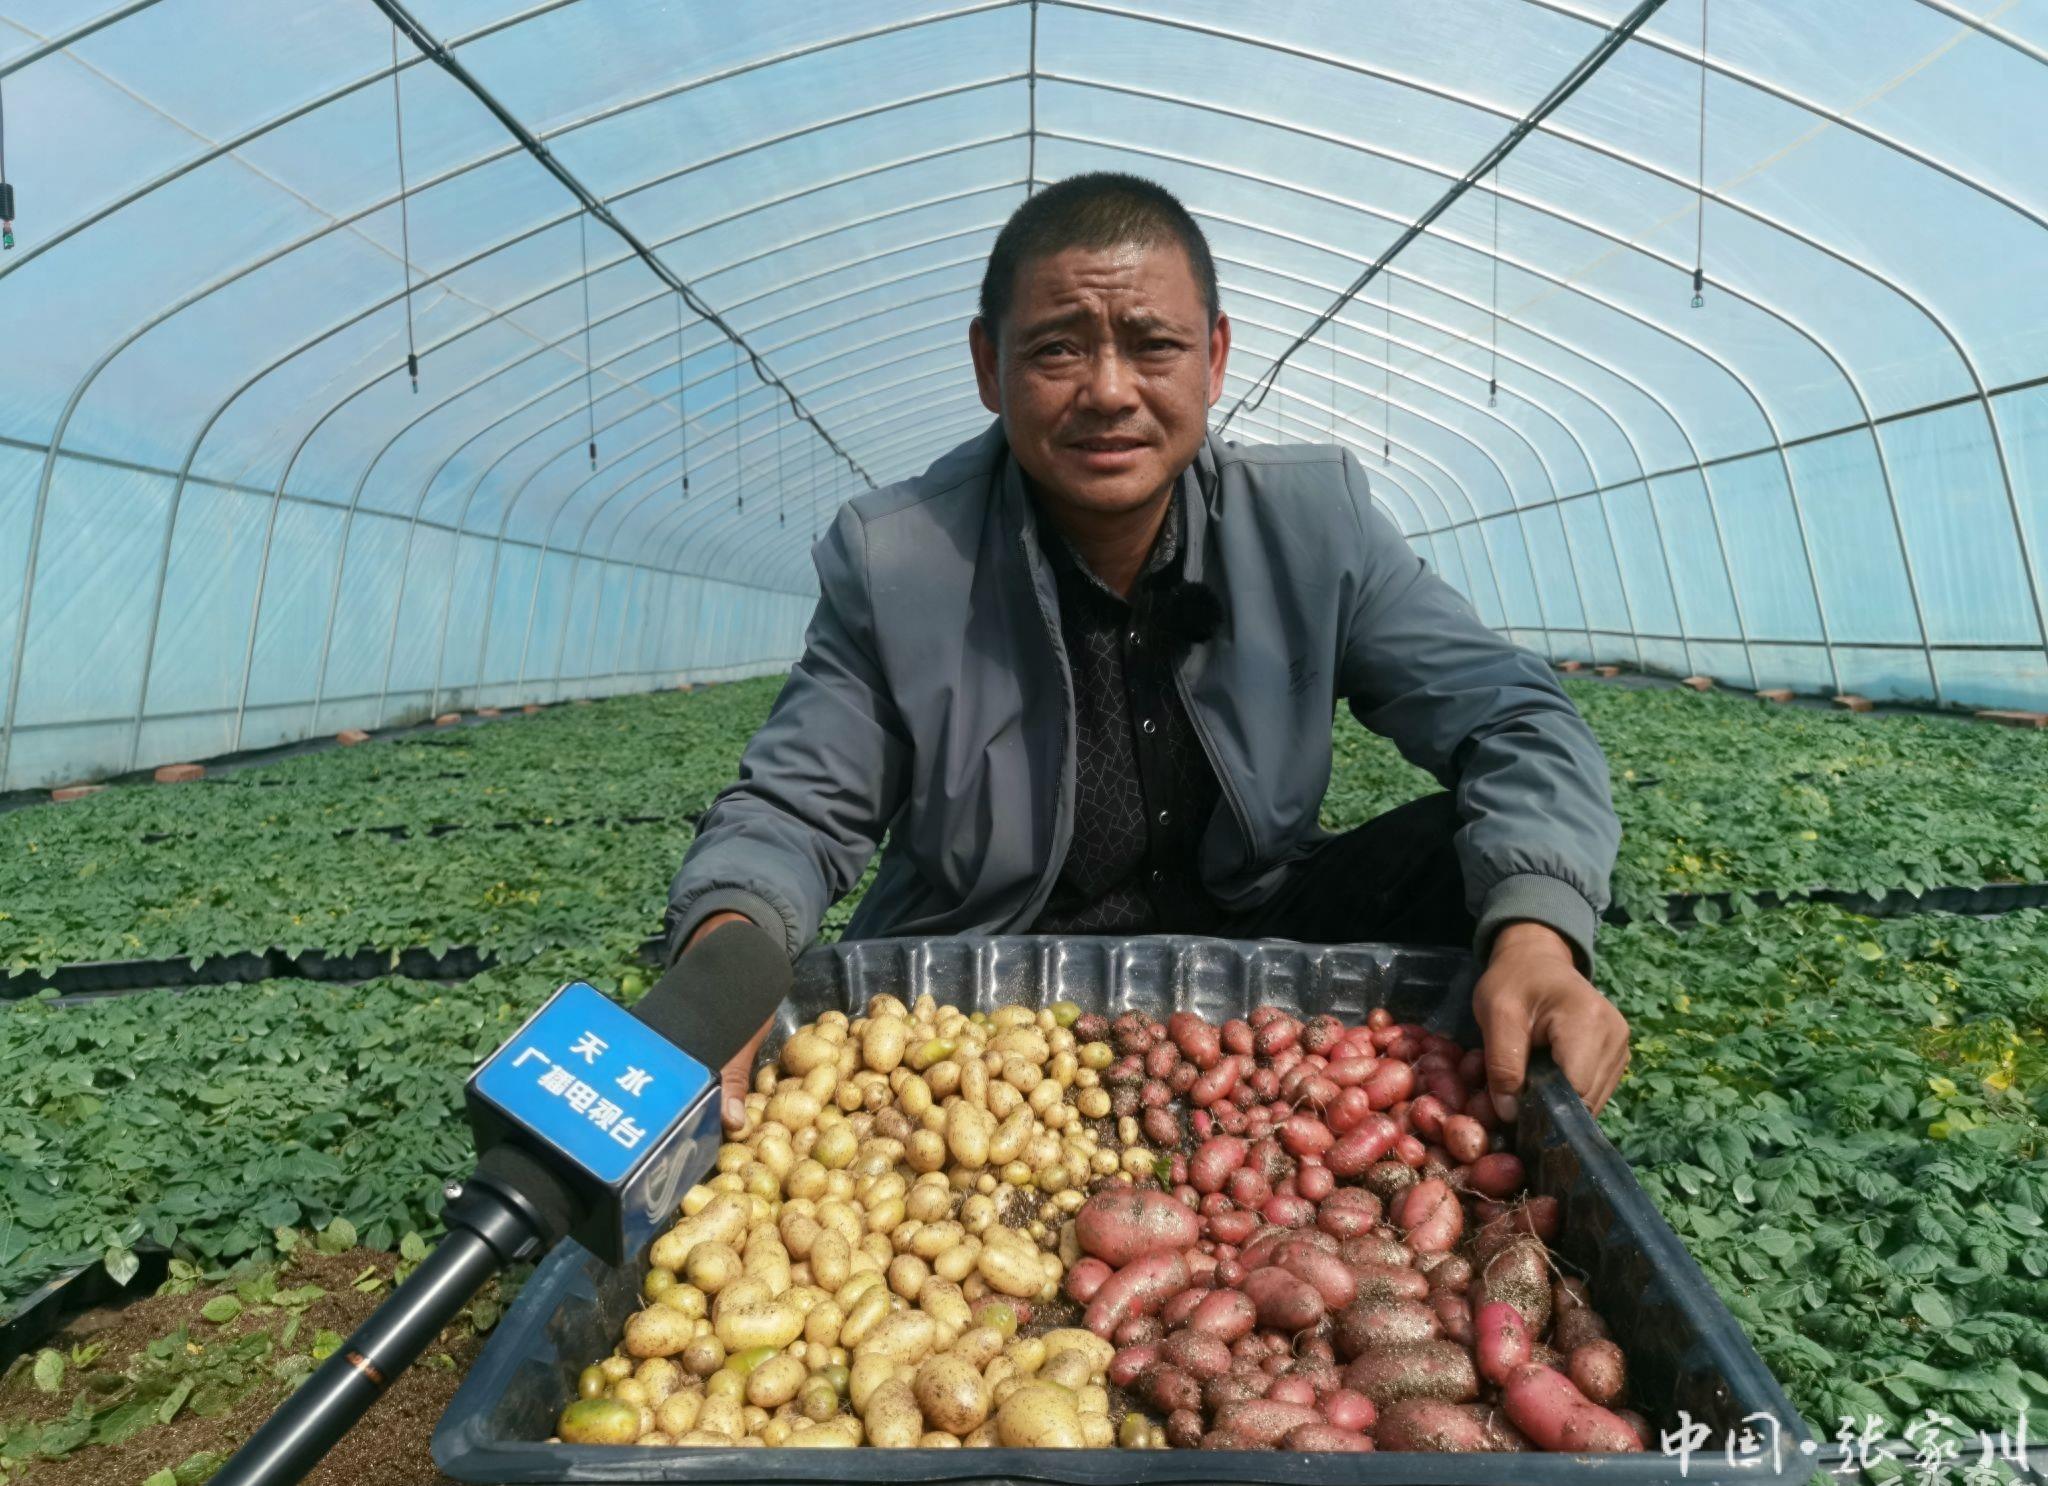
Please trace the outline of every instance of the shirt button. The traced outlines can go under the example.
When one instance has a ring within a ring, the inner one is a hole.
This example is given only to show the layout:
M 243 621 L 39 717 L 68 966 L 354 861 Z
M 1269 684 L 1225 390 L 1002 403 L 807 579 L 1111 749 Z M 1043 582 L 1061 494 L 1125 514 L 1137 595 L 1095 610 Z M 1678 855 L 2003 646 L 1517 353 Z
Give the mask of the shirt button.
M 1141 723 L 1142 731 L 1147 734 L 1153 734 L 1156 730 L 1156 725 L 1153 719 L 1147 718 Z
M 1137 630 L 1133 629 L 1127 632 L 1126 639 L 1132 646 L 1136 647 L 1142 644 Z
M 1158 814 L 1158 823 L 1162 826 L 1168 825 L 1170 818 L 1170 812 L 1167 810 L 1161 810 Z
M 1165 879 L 1165 875 L 1162 870 L 1154 869 L 1151 874 L 1151 883 L 1155 886 L 1159 886 L 1163 884 Z

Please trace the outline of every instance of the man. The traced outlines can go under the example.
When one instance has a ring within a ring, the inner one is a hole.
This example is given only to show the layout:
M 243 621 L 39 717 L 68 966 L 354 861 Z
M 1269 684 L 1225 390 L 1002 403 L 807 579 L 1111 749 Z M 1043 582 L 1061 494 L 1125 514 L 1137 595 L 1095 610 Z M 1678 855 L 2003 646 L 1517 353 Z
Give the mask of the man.
M 1596 1113 L 1627 1064 L 1627 1023 L 1590 983 L 1594 934 L 1619 836 L 1599 746 L 1540 660 L 1493 634 L 1372 507 L 1360 465 L 1336 446 L 1242 447 L 1209 437 L 1208 412 L 1222 394 L 1231 337 L 1206 240 L 1177 199 L 1134 176 L 1092 173 L 1049 186 L 1017 210 L 993 246 L 969 343 L 982 400 L 1000 421 L 917 477 L 851 500 L 813 551 L 821 594 L 798 662 L 730 785 L 709 807 L 669 894 L 670 957 L 721 924 L 747 920 L 799 953 L 829 906 L 855 884 L 885 831 L 889 845 L 845 935 L 1179 932 L 1304 940 L 1469 943 L 1486 966 L 1473 994 L 1496 1108 L 1511 1117 L 1531 1046 L 1544 1045 Z M 1337 699 L 1447 788 L 1337 836 L 1319 828 Z M 752 1048 L 727 1069 L 728 1120 L 739 1119 Z

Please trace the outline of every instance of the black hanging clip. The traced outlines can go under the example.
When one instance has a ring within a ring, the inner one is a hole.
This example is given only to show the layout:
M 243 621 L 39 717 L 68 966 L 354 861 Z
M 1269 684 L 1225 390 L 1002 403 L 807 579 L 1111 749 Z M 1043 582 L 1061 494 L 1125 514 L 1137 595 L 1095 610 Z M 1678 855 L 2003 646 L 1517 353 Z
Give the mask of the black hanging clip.
M 413 393 L 417 394 L 419 387 L 419 364 L 416 352 L 408 352 L 407 367 L 411 382 L 411 386 Z
M 0 250 L 11 250 L 15 245 L 12 223 L 15 213 L 14 193 L 12 185 L 0 180 Z

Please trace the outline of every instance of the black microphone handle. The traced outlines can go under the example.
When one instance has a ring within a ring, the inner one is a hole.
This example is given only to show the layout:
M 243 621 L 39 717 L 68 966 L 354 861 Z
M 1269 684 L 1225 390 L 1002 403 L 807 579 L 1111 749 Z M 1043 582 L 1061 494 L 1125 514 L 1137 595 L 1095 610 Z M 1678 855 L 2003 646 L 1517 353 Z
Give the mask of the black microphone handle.
M 749 921 L 720 924 L 679 957 L 632 1008 L 632 1014 L 714 1072 L 745 1046 L 789 994 L 793 981 L 792 965 L 781 939 Z
M 300 1481 L 381 1396 L 388 1384 L 409 1367 L 488 1279 L 513 1258 L 525 1253 L 534 1236 L 530 1215 L 518 1203 L 507 1200 L 486 1180 L 474 1180 L 450 1201 L 448 1234 L 379 1308 L 256 1430 L 212 1480 L 212 1486 L 289 1486 Z

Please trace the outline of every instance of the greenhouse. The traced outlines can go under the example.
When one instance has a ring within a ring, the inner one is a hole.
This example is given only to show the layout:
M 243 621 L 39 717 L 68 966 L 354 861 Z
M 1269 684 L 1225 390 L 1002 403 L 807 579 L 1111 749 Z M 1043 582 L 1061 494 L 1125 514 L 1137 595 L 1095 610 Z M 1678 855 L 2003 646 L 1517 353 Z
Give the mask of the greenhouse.
M 1974 0 L 0 0 L 0 1484 L 630 1480 L 1313 1481 L 2041 1480 L 2048 1469 L 2048 7 Z

